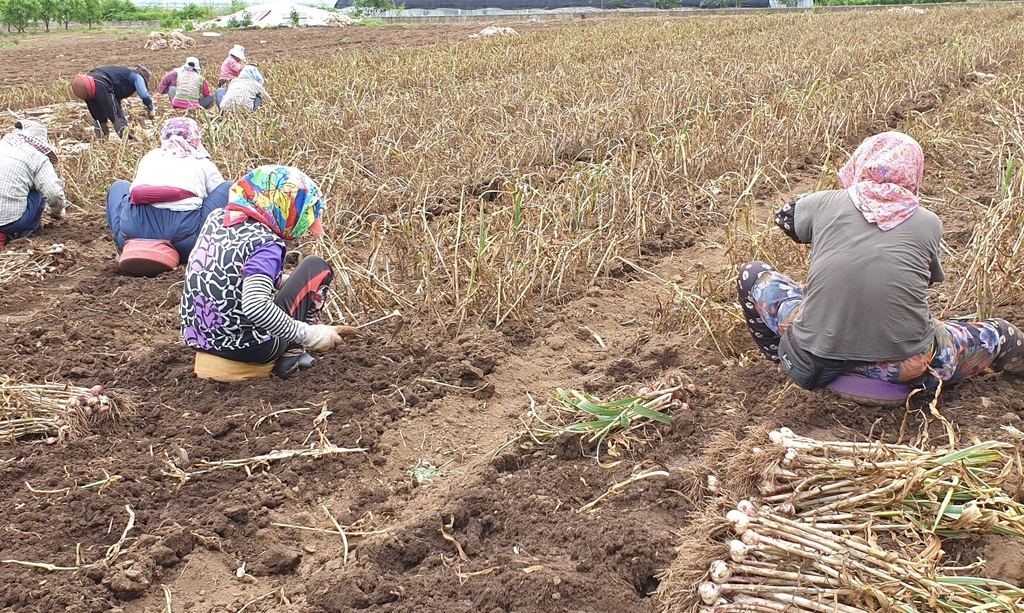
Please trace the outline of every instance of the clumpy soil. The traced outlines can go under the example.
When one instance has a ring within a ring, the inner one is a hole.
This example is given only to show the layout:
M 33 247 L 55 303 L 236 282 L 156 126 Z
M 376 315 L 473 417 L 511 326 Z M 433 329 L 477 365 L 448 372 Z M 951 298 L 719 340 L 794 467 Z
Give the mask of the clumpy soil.
M 229 384 L 199 380 L 192 374 L 193 356 L 177 335 L 180 271 L 144 280 L 118 275 L 102 211 L 95 206 L 10 247 L 27 250 L 64 242 L 68 251 L 51 274 L 4 285 L 0 294 L 0 360 L 5 374 L 33 382 L 57 380 L 83 386 L 103 385 L 136 398 L 137 416 L 117 429 L 52 446 L 40 440 L 0 445 L 0 611 L 250 612 L 457 611 L 494 613 L 658 611 L 659 572 L 670 565 L 694 504 L 686 474 L 711 435 L 723 429 L 742 437 L 750 425 L 790 426 L 802 435 L 849 440 L 897 437 L 905 417 L 910 432 L 920 431 L 926 413 L 864 407 L 792 387 L 773 365 L 761 360 L 741 329 L 723 340 L 741 349 L 734 358 L 718 354 L 699 330 L 681 331 L 665 324 L 653 298 L 661 285 L 626 273 L 601 280 L 565 305 L 547 305 L 533 320 L 450 335 L 431 319 L 409 315 L 401 327 L 384 326 L 319 359 L 314 369 L 287 382 L 271 379 Z M 653 427 L 614 447 L 602 447 L 599 467 L 594 445 L 572 438 L 544 446 L 521 432 L 532 407 L 560 386 L 610 398 L 670 377 L 692 385 L 669 426 Z M 999 437 L 1001 424 L 1018 424 L 1024 401 L 1024 383 L 989 375 L 945 391 L 941 407 L 967 439 Z M 671 232 L 644 245 L 639 264 L 664 278 L 687 277 L 699 258 L 710 275 L 728 275 L 724 255 Z M 1004 539 L 976 544 L 1000 578 L 1020 583 L 1020 544 Z M 215 470 L 208 463 L 307 449 L 320 442 L 346 450 L 323 458 L 295 457 Z M 238 32 L 299 51 L 321 32 Z M 405 36 L 407 30 L 355 28 L 329 32 L 333 36 Z M 629 476 L 654 469 L 668 473 L 639 481 L 591 504 Z M 427 41 L 474 30 L 454 27 L 413 29 Z M 74 51 L 92 65 L 108 50 L 97 43 Z M 435 467 L 431 483 L 411 477 L 412 467 Z
M 67 79 L 100 66 L 146 66 L 157 81 L 168 71 L 182 65 L 187 56 L 197 56 L 208 79 L 216 84 L 221 64 L 234 44 L 245 46 L 248 61 L 257 64 L 273 60 L 340 53 L 355 49 L 421 46 L 449 40 L 462 40 L 486 27 L 486 23 L 467 24 L 372 26 L 355 26 L 305 29 L 284 28 L 272 30 L 245 29 L 220 31 L 218 37 L 206 37 L 200 32 L 185 32 L 197 45 L 183 49 L 145 50 L 144 46 L 149 32 L 108 30 L 56 32 L 3 37 L 7 42 L 0 51 L 0 59 L 6 67 L 0 81 L 5 86 L 24 85 L 33 82 L 47 84 L 58 79 Z M 512 27 L 518 32 L 534 32 L 572 25 L 584 25 L 592 21 L 550 21 L 513 23 Z

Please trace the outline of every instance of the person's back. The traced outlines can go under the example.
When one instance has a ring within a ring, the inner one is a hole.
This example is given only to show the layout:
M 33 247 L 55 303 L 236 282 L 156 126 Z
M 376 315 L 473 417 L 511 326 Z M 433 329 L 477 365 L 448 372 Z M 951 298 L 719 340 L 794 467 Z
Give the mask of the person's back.
M 225 181 L 217 166 L 208 158 L 199 158 L 191 156 L 180 157 L 169 153 L 158 147 L 146 154 L 142 159 L 130 188 L 132 204 L 143 204 L 174 211 L 190 211 L 200 208 L 205 198 Z
M 132 78 L 133 71 L 127 68 L 118 66 L 107 66 L 94 69 L 90 74 L 99 73 L 106 78 L 111 86 L 116 99 L 121 100 L 127 98 L 136 93 L 136 88 Z
M 200 105 L 200 99 L 209 94 L 209 87 L 205 82 L 201 74 L 191 71 L 184 71 L 178 75 L 175 94 L 171 104 L 176 108 L 198 108 Z
M 23 147 L 16 147 L 0 140 L 0 226 L 9 223 L 19 218 L 24 211 L 26 199 L 30 190 L 33 188 L 37 171 L 44 163 L 48 163 L 47 157 L 40 152 L 27 150 Z
M 26 236 L 40 229 L 40 222 L 44 207 L 49 205 L 52 216 L 63 219 L 66 199 L 62 184 L 55 171 L 58 160 L 56 152 L 50 144 L 45 126 L 34 120 L 21 120 L 15 123 L 14 130 L 0 139 L 0 248 L 5 246 L 7 239 Z
M 853 203 L 847 190 L 816 193 L 796 202 L 795 231 L 803 241 L 812 243 L 811 263 L 805 287 L 802 310 L 790 329 L 793 341 L 808 351 L 822 358 L 875 362 L 904 359 L 922 351 L 934 341 L 935 331 L 927 300 L 928 285 L 945 279 L 938 260 L 943 225 L 935 214 L 919 207 L 907 220 L 884 232 L 868 221 Z
M 263 85 L 256 81 L 249 79 L 237 78 L 229 82 L 226 93 L 220 104 L 222 112 L 241 111 L 253 111 L 256 107 L 256 101 L 257 97 L 264 98 L 267 93 Z

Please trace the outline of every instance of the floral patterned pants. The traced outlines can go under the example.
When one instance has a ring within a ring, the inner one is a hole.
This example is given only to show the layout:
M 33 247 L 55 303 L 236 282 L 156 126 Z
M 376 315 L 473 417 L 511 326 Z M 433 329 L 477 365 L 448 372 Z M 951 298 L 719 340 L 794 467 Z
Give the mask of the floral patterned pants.
M 894 383 L 905 383 L 919 380 L 930 372 L 945 382 L 953 382 L 977 375 L 993 365 L 998 368 L 1020 359 L 1019 353 L 1024 353 L 1021 332 L 1002 319 L 989 319 L 980 322 L 935 321 L 936 337 L 932 346 L 922 353 L 897 362 L 851 363 L 850 371 L 867 377 Z M 762 354 L 769 359 L 777 361 L 778 341 L 799 314 L 802 306 L 803 290 L 801 286 L 763 262 L 755 261 L 741 269 L 738 285 L 740 301 L 747 324 Z

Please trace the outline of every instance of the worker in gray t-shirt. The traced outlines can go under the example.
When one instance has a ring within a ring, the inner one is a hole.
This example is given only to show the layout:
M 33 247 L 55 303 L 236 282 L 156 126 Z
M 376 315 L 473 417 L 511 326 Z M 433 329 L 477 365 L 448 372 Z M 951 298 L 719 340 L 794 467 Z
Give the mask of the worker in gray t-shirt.
M 753 262 L 742 268 L 738 282 L 741 305 L 755 341 L 765 357 L 779 362 L 794 381 L 809 390 L 824 387 L 845 372 L 891 383 L 917 383 L 929 377 L 949 382 L 976 375 L 989 367 L 1024 376 L 1024 333 L 1001 318 L 975 322 L 940 322 L 931 317 L 927 300 L 928 286 L 946 279 L 940 264 L 941 222 L 935 214 L 921 207 L 917 192 L 923 176 L 923 153 L 917 141 L 900 132 L 886 132 L 865 140 L 839 173 L 844 190 L 818 192 L 784 205 L 776 214 L 776 223 L 794 242 L 811 244 L 811 263 L 804 287 L 762 262 Z

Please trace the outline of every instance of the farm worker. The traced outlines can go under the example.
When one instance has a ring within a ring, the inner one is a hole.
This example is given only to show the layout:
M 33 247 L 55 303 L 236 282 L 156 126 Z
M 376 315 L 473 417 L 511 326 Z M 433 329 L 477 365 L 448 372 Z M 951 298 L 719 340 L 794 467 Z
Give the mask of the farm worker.
M 194 245 L 200 228 L 210 213 L 226 206 L 230 183 L 225 180 L 202 143 L 199 125 L 192 118 L 174 117 L 165 123 L 160 136 L 160 147 L 149 152 L 140 161 L 134 180 L 130 183 L 119 179 L 110 187 L 107 200 L 107 218 L 120 255 L 120 267 L 126 274 L 153 275 L 172 269 L 180 261 L 186 260 Z M 169 261 L 159 257 L 149 257 L 137 247 L 160 248 L 171 256 Z M 153 241 L 160 241 L 163 246 L 159 247 Z
M 114 128 L 119 137 L 128 138 L 127 123 L 121 101 L 136 93 L 147 108 L 149 120 L 155 120 L 155 107 L 146 87 L 151 74 L 144 66 L 137 66 L 133 69 L 115 66 L 107 66 L 94 69 L 87 75 L 77 75 L 72 80 L 72 89 L 76 97 L 86 101 L 89 112 L 94 121 L 94 133 L 96 138 L 109 136 L 108 122 L 113 123 Z
M 287 242 L 310 234 L 323 235 L 320 218 L 324 204 L 315 182 L 295 167 L 268 165 L 257 168 L 231 186 L 226 212 L 210 214 L 188 261 L 180 309 L 182 336 L 189 347 L 229 360 L 261 365 L 276 363 L 272 372 L 283 379 L 311 367 L 315 361 L 305 350 L 326 351 L 341 343 L 341 335 L 356 334 L 356 328 L 318 324 L 319 315 L 334 272 L 321 257 L 305 256 L 287 280 L 281 283 Z
M 256 110 L 264 104 L 272 104 L 273 100 L 265 88 L 263 76 L 256 66 L 249 65 L 244 68 L 237 78 L 230 82 L 223 97 L 218 100 L 222 112 L 227 112 L 240 110 L 247 111 Z M 219 89 L 218 94 L 223 91 Z
M 169 83 L 166 91 L 170 98 L 172 106 L 179 109 L 210 108 L 214 105 L 215 100 L 211 93 L 209 85 L 202 76 L 200 64 L 198 58 L 188 57 L 184 65 L 165 76 L 161 82 L 161 86 L 167 81 L 173 78 L 174 84 Z M 171 76 L 172 72 L 175 76 Z
M 968 322 L 936 320 L 931 316 L 927 299 L 928 286 L 946 279 L 940 263 L 941 220 L 922 206 L 917 192 L 923 177 L 924 158 L 921 147 L 913 138 L 898 132 L 887 132 L 865 139 L 839 173 L 844 190 L 818 192 L 784 205 L 776 214 L 775 222 L 794 242 L 811 244 L 811 261 L 806 283 L 803 287 L 763 262 L 753 262 L 742 268 L 738 282 L 740 301 L 750 330 L 763 355 L 780 363 L 783 370 L 804 389 L 824 388 L 846 372 L 889 384 L 951 382 L 977 375 L 989 367 L 1024 377 L 1024 336 L 1018 328 L 1002 319 Z
M 173 99 L 177 84 L 178 76 L 190 68 L 195 68 L 199 67 L 199 62 L 198 58 L 192 57 L 188 57 L 183 65 L 168 72 L 162 79 L 158 85 L 157 94 L 166 94 L 169 99 Z
M 236 44 L 231 49 L 227 57 L 222 64 L 218 88 L 223 88 L 232 80 L 238 77 L 241 71 L 246 64 L 245 51 L 244 46 Z
M 47 129 L 41 123 L 31 120 L 16 121 L 14 130 L 0 139 L 0 248 L 4 247 L 8 239 L 26 236 L 40 229 L 44 208 L 48 205 L 51 216 L 58 219 L 65 218 L 66 197 L 61 183 L 54 169 L 59 159 L 48 141 Z

